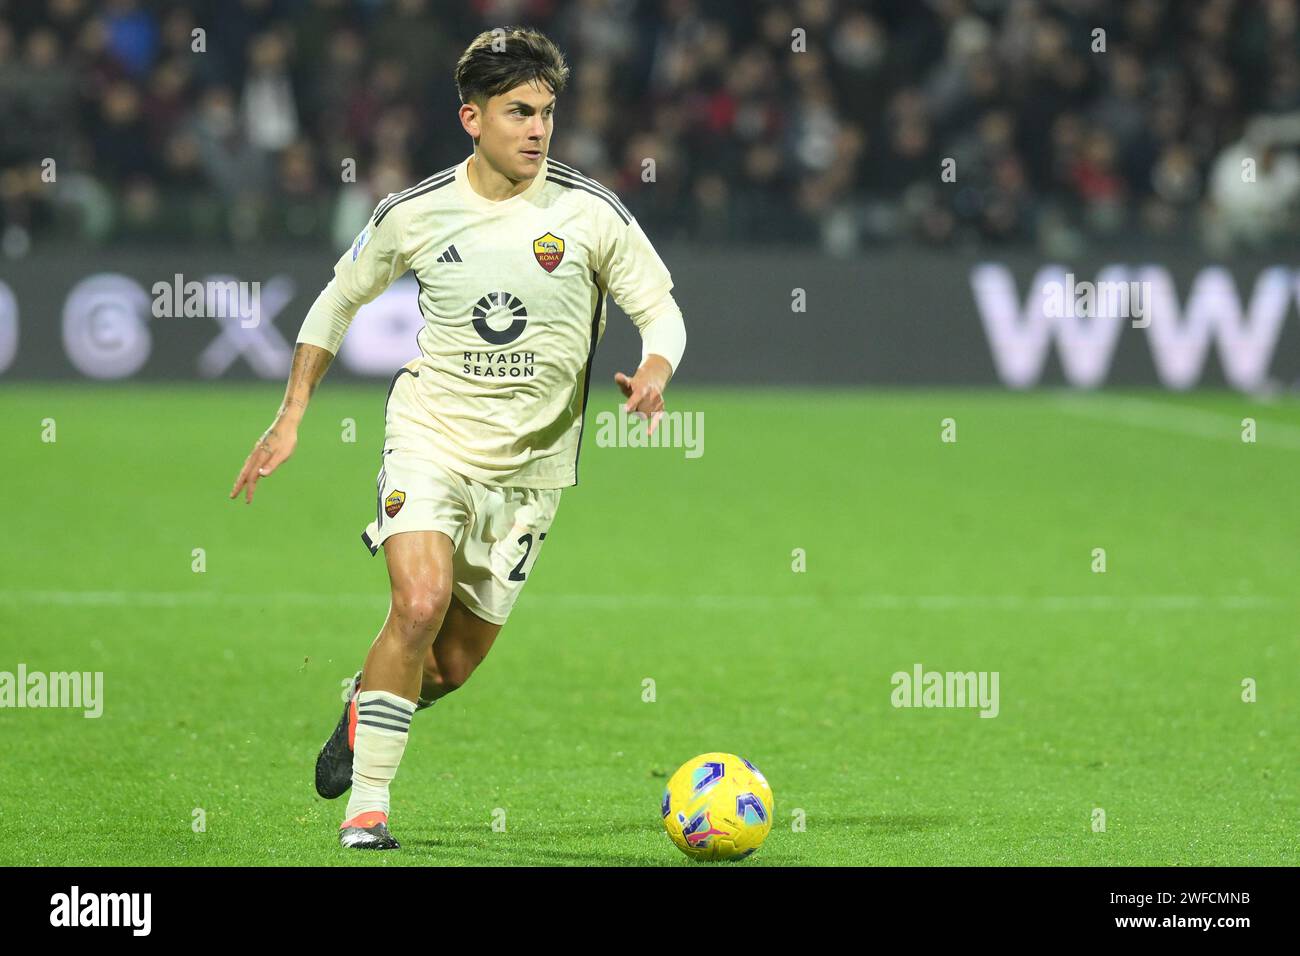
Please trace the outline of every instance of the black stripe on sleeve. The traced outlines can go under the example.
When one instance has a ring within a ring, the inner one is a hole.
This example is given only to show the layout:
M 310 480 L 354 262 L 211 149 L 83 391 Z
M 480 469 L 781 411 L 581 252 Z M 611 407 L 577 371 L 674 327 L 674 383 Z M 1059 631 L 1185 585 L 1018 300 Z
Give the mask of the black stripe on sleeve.
M 379 216 L 386 212 L 388 207 L 399 201 L 414 191 L 444 176 L 449 173 L 453 173 L 457 167 L 453 166 L 439 172 L 404 190 L 398 192 L 380 202 L 375 211 L 375 216 Z
M 547 162 L 549 168 L 553 171 L 582 183 L 596 190 L 617 204 L 621 210 L 631 218 L 631 214 L 612 190 L 578 170 L 565 164 L 553 160 L 548 157 Z
M 443 187 L 454 181 L 455 177 L 453 174 L 414 191 L 399 195 L 389 202 L 386 207 L 376 213 L 374 220 L 374 224 L 377 228 L 392 209 L 402 203 Z
M 600 198 L 612 207 L 626 226 L 630 222 L 630 216 L 624 213 L 620 206 L 615 200 L 582 183 L 561 178 L 563 174 L 553 171 L 547 175 L 548 181 L 554 182 L 567 188 L 580 189 Z

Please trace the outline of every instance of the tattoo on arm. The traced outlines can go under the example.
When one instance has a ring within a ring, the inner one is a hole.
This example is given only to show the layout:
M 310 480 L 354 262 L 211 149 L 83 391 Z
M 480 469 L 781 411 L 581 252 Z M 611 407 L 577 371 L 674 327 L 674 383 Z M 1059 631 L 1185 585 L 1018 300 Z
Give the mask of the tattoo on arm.
M 298 343 L 295 347 L 289 379 L 282 407 L 296 406 L 305 411 L 308 403 L 331 363 L 334 356 L 326 349 L 305 343 Z

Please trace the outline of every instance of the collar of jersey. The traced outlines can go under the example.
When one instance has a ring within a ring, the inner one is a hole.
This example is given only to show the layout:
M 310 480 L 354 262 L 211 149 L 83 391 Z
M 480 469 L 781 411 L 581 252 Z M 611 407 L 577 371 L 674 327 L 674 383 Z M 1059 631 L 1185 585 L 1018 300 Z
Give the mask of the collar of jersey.
M 525 203 L 540 190 L 545 183 L 548 169 L 548 161 L 545 156 L 540 165 L 538 173 L 530 185 L 522 192 L 505 200 L 497 201 L 490 200 L 476 192 L 470 184 L 467 177 L 467 170 L 472 154 L 457 167 L 455 175 L 457 187 L 471 204 L 478 208 L 489 210 L 506 210 Z

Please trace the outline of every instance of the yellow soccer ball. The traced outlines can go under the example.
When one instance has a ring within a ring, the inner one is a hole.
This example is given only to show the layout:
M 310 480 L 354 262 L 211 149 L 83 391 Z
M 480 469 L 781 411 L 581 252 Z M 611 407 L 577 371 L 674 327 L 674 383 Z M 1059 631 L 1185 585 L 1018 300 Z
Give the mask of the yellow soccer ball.
M 664 792 L 661 809 L 664 825 L 673 843 L 693 860 L 728 860 L 744 858 L 757 850 L 769 833 L 775 806 L 773 792 L 761 772 L 745 759 L 730 753 L 713 752 L 700 755 L 682 765 L 669 780 Z

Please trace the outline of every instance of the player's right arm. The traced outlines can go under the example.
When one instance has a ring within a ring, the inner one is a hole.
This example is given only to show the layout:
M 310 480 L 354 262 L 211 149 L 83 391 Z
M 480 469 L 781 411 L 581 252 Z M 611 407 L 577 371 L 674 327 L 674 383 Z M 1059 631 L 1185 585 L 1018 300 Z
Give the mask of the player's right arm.
M 253 446 L 228 496 L 234 500 L 243 489 L 248 504 L 252 499 L 257 481 L 271 473 L 292 454 L 297 442 L 298 427 L 315 390 L 338 351 L 348 327 L 360 307 L 375 298 L 407 270 L 409 264 L 403 240 L 403 208 L 391 195 L 377 207 L 369 223 L 335 265 L 334 276 L 314 302 L 303 323 L 295 348 L 285 396 L 273 422 Z
M 297 442 L 297 431 L 311 397 L 334 357 L 333 353 L 319 346 L 300 342 L 295 347 L 289 379 L 284 398 L 272 424 L 255 443 L 235 481 L 229 496 L 232 500 L 244 489 L 247 502 L 251 504 L 257 480 L 270 474 L 292 454 Z

